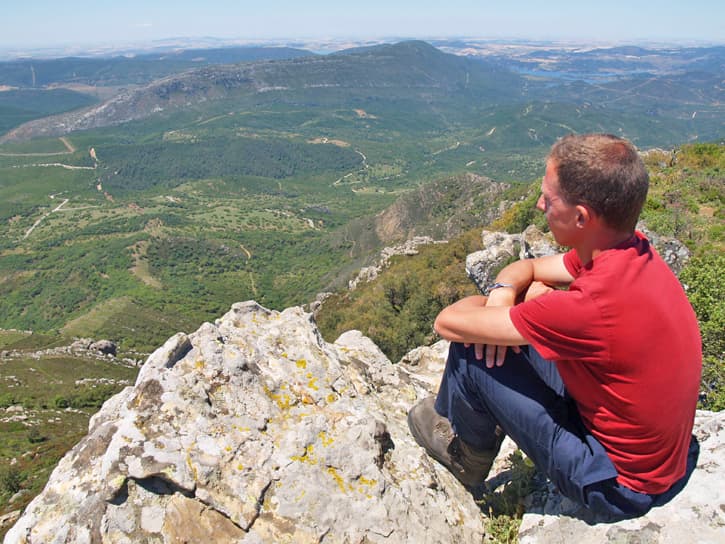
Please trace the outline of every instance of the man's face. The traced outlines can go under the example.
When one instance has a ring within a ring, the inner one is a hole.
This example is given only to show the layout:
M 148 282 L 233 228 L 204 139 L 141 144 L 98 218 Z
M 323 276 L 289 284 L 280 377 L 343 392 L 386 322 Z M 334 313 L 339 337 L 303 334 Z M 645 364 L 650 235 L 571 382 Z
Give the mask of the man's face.
M 550 229 L 557 243 L 566 246 L 573 246 L 578 232 L 576 225 L 578 212 L 575 205 L 568 204 L 561 195 L 555 163 L 550 159 L 546 165 L 546 169 L 541 188 L 542 193 L 537 202 L 536 207 L 544 213 Z

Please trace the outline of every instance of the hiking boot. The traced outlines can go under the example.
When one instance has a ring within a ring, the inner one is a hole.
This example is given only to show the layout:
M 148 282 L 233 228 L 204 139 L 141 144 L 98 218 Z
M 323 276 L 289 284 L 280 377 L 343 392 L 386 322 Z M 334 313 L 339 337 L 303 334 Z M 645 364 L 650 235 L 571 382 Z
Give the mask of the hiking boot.
M 488 450 L 478 450 L 467 444 L 455 434 L 447 418 L 441 416 L 434 410 L 435 397 L 428 397 L 413 407 L 408 414 L 408 425 L 413 436 L 417 443 L 425 449 L 427 453 L 445 467 L 465 486 L 471 488 L 483 483 L 490 470 L 504 436 L 497 427 L 494 449 Z

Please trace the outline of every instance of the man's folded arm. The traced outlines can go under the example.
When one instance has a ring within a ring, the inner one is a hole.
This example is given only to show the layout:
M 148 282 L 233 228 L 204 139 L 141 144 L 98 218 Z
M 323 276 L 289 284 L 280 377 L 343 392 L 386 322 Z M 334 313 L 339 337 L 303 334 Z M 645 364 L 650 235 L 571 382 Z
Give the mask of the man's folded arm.
M 532 282 L 538 281 L 551 286 L 566 286 L 574 280 L 564 264 L 564 253 L 539 258 L 519 260 L 504 267 L 496 276 L 496 282 L 513 285 L 517 294 L 524 292 Z
M 510 307 L 514 305 L 518 295 L 525 292 L 534 281 L 553 286 L 566 286 L 574 279 L 564 265 L 563 254 L 550 256 L 517 261 L 503 268 L 496 277 L 496 282 L 512 286 L 494 289 L 489 297 L 475 296 L 465 298 L 443 309 L 436 319 L 433 327 L 441 337 L 450 341 L 471 344 L 479 344 L 505 346 L 515 346 L 528 344 L 527 340 L 516 329 L 509 315 Z
M 507 346 L 512 346 L 528 344 L 527 340 L 520 334 L 513 324 L 509 315 L 510 306 L 486 306 L 487 298 L 482 296 L 473 296 L 464 298 L 442 310 L 436 319 L 434 325 L 435 330 L 441 337 L 450 341 L 472 344 L 481 344 Z

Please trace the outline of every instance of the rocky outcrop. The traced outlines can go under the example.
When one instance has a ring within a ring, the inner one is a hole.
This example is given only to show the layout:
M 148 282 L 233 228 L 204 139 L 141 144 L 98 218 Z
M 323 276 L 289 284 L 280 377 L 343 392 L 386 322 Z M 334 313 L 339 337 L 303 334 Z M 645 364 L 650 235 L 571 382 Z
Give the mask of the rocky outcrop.
M 380 253 L 380 257 L 376 263 L 370 266 L 361 268 L 356 277 L 348 282 L 348 290 L 355 290 L 359 284 L 373 281 L 389 264 L 392 257 L 398 255 L 412 256 L 418 254 L 418 247 L 425 245 L 437 243 L 447 243 L 444 241 L 436 241 L 432 238 L 428 236 L 417 236 L 401 244 L 384 248 Z
M 562 250 L 556 243 L 550 233 L 543 233 L 536 227 L 531 225 L 519 234 L 510 234 L 502 232 L 483 230 L 482 235 L 482 244 L 484 249 L 468 255 L 466 261 L 466 271 L 473 282 L 482 290 L 494 280 L 497 273 L 501 268 L 513 260 L 546 256 L 558 253 Z M 651 231 L 641 223 L 636 227 L 645 234 L 660 255 L 673 272 L 678 275 L 690 259 L 690 252 L 687 247 L 675 238 L 660 235 Z
M 675 238 L 662 235 L 653 232 L 648 229 L 642 224 L 638 224 L 638 229 L 642 231 L 647 237 L 660 255 L 674 273 L 678 275 L 689 261 L 691 254 L 690 250 L 681 242 Z
M 87 338 L 81 338 L 76 340 L 69 346 L 70 350 L 78 352 L 89 351 L 100 353 L 104 355 L 110 355 L 115 356 L 117 351 L 117 347 L 115 343 L 109 340 L 104 339 L 95 341 L 95 340 Z
M 483 537 L 483 517 L 473 498 L 446 471 L 427 457 L 409 435 L 405 420 L 408 408 L 428 392 L 434 382 L 417 374 L 419 369 L 439 369 L 422 352 L 396 366 L 369 340 L 356 332 L 346 333 L 332 345 L 322 340 L 310 316 L 297 307 L 277 313 L 250 302 L 238 304 L 214 324 L 206 323 L 192 335 L 177 334 L 151 356 L 141 370 L 136 383 L 108 401 L 90 423 L 89 434 L 59 462 L 42 494 L 35 498 L 6 537 L 5 542 L 263 542 L 480 542 Z
M 30 358 L 38 360 L 48 357 L 52 357 L 68 355 L 81 358 L 103 360 L 128 366 L 139 366 L 144 362 L 142 357 L 134 358 L 126 356 L 121 358 L 117 358 L 118 350 L 117 346 L 113 341 L 104 339 L 100 340 L 95 340 L 88 338 L 80 338 L 67 345 L 38 350 L 14 349 L 0 351 L 0 358 L 4 359 L 25 358 Z M 141 355 L 135 352 L 126 352 L 126 354 Z
M 697 468 L 693 473 L 685 489 L 666 505 L 652 509 L 646 516 L 613 524 L 593 524 L 587 513 L 549 487 L 545 492 L 530 498 L 528 511 L 523 517 L 519 535 L 521 544 L 597 544 L 605 542 L 670 543 L 708 543 L 725 542 L 725 486 L 721 483 L 725 472 L 723 452 L 725 441 L 725 412 L 697 412 L 695 424 L 695 432 L 701 447 Z
M 104 339 L 92 343 L 89 347 L 90 350 L 95 351 L 107 355 L 115 356 L 117 352 L 117 347 L 115 343 L 109 340 Z
M 484 249 L 468 255 L 466 259 L 466 271 L 469 277 L 476 285 L 482 291 L 493 282 L 498 271 L 506 265 L 516 260 L 556 254 L 559 250 L 551 235 L 543 233 L 534 226 L 529 226 L 525 231 L 519 234 L 510 234 L 484 230 L 482 234 L 482 244 Z
M 501 210 L 492 205 L 510 185 L 506 183 L 496 182 L 489 178 L 472 173 L 467 173 L 456 177 L 440 179 L 423 185 L 402 195 L 390 206 L 376 216 L 374 228 L 378 239 L 384 244 L 388 245 L 425 234 L 438 238 L 448 239 L 482 224 L 488 224 L 500 214 Z

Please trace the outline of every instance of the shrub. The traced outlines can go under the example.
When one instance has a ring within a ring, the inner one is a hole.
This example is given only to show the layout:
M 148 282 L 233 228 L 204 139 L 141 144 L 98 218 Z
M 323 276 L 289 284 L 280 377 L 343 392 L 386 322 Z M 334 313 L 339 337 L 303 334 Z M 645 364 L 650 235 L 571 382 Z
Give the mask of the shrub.
M 63 396 L 59 395 L 54 397 L 53 401 L 53 405 L 57 408 L 67 408 L 71 405 L 70 404 L 69 400 Z
M 22 477 L 21 472 L 15 466 L 7 466 L 0 469 L 0 492 L 9 494 L 11 495 L 16 493 L 21 489 Z
M 6 408 L 13 405 L 17 403 L 16 398 L 13 394 L 9 393 L 2 393 L 0 396 L 0 408 Z
M 718 410 L 725 408 L 725 288 L 721 280 L 722 270 L 725 270 L 725 255 L 714 253 L 692 260 L 679 276 L 685 287 L 690 301 L 697 315 L 703 340 L 703 369 L 701 407 L 705 409 Z
M 524 499 L 534 490 L 534 479 L 536 472 L 533 462 L 522 454 L 520 450 L 516 450 L 508 457 L 508 466 L 510 477 L 500 488 L 485 494 L 477 501 L 483 512 L 488 515 L 486 523 L 487 532 L 495 542 L 516 542 L 519 528 L 524 509 Z
M 32 444 L 36 444 L 45 441 L 47 438 L 41 434 L 38 427 L 31 427 L 27 434 L 27 438 L 28 442 Z

